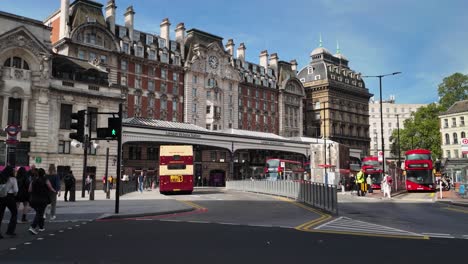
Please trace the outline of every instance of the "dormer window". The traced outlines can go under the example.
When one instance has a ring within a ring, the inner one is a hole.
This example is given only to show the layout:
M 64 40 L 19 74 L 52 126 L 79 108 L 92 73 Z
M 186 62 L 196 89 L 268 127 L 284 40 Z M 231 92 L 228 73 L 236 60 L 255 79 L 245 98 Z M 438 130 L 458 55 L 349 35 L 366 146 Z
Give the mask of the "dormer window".
M 125 37 L 127 33 L 127 29 L 124 27 L 119 27 L 119 37 L 121 38 Z
M 319 75 L 315 75 L 314 78 L 314 80 L 320 80 L 321 78 L 321 76 Z
M 145 56 L 144 55 L 143 48 L 142 46 L 137 46 L 136 49 L 136 56 L 141 57 Z
M 134 31 L 133 38 L 134 41 L 138 42 L 140 39 L 140 32 L 136 31 Z
M 166 43 L 165 39 L 161 38 L 158 39 L 159 48 L 161 48 L 161 49 L 165 47 L 166 47 Z
M 268 69 L 268 75 L 271 75 L 269 76 L 273 75 L 273 73 L 272 69 Z
M 257 65 L 252 65 L 252 70 L 253 72 L 257 72 Z
M 168 63 L 168 54 L 164 52 L 164 53 L 161 54 L 161 61 L 165 63 Z
M 146 45 L 151 45 L 153 42 L 153 36 L 151 35 L 146 35 Z
M 177 43 L 173 41 L 171 41 L 170 45 L 171 45 L 170 49 L 171 47 L 171 51 L 175 51 L 177 48 Z
M 313 74 L 313 68 L 310 66 L 308 66 L 307 69 L 309 75 L 312 74 Z
M 263 75 L 265 74 L 265 69 L 262 65 L 260 68 L 260 72 L 262 76 Z
M 244 65 L 244 69 L 247 70 L 249 69 L 249 63 L 245 62 Z
M 156 60 L 156 51 L 152 49 L 150 49 L 148 54 L 148 58 L 152 60 Z
M 122 45 L 122 50 L 124 53 L 129 54 L 129 44 L 125 42 L 123 42 Z

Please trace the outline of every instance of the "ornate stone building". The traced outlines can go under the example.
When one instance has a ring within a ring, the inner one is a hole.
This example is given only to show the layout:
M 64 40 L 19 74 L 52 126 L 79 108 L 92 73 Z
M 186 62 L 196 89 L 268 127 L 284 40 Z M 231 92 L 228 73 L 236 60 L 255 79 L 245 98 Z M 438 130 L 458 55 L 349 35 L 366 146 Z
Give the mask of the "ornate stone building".
M 85 109 L 92 111 L 117 111 L 118 104 L 121 100 L 121 93 L 120 89 L 108 86 L 108 75 L 105 69 L 86 61 L 53 54 L 50 40 L 51 28 L 38 21 L 6 13 L 0 12 L 0 91 L 2 98 L 2 126 L 13 124 L 21 125 L 22 130 L 18 138 L 20 143 L 16 145 L 16 166 L 22 166 L 35 165 L 46 169 L 51 164 L 56 164 L 59 173 L 72 169 L 77 177 L 80 178 L 83 168 L 83 148 L 72 148 L 68 135 L 70 131 L 70 113 Z M 88 148 L 88 171 L 102 175 L 104 171 L 105 157 L 105 148 L 110 147 L 111 156 L 115 156 L 115 146 L 106 142 L 92 142 L 96 144 Z M 96 127 L 103 127 L 107 125 L 104 119 L 92 119 L 90 128 L 93 132 Z M 0 136 L 3 141 L 0 145 L 2 149 L 1 153 L 5 153 L 5 133 Z M 6 156 L 0 156 L 0 164 L 5 164 Z M 111 164 L 110 171 L 115 171 L 116 167 Z M 14 148 L 14 144 L 7 148 Z M 98 149 L 92 147 L 100 145 Z M 9 155 L 10 162 L 13 156 Z
M 70 5 L 68 0 L 61 0 L 61 7 L 45 20 L 45 24 L 52 27 L 51 41 L 54 51 L 61 54 L 89 61 L 94 61 L 109 73 L 109 85 L 121 88 L 123 96 L 127 99 L 124 104 L 125 117 L 145 117 L 171 121 L 183 122 L 183 70 L 182 65 L 183 49 L 178 42 L 169 39 L 170 21 L 164 18 L 160 26 L 160 35 L 140 31 L 134 28 L 135 12 L 132 5 L 128 7 L 124 15 L 125 26 L 116 24 L 116 5 L 114 0 L 109 0 L 106 5 L 104 16 L 102 11 L 103 5 L 94 1 L 84 0 L 76 0 Z M 183 24 L 179 24 L 176 30 L 177 33 L 183 28 Z
M 332 140 L 350 146 L 350 155 L 360 158 L 369 154 L 370 141 L 369 132 L 369 100 L 372 95 L 365 86 L 360 74 L 349 68 L 347 58 L 342 55 L 338 49 L 336 54 L 332 55 L 327 49 L 323 48 L 320 41 L 320 46 L 312 51 L 310 64 L 299 71 L 298 77 L 305 87 L 306 93 L 304 127 L 304 134 L 309 137 L 325 137 Z

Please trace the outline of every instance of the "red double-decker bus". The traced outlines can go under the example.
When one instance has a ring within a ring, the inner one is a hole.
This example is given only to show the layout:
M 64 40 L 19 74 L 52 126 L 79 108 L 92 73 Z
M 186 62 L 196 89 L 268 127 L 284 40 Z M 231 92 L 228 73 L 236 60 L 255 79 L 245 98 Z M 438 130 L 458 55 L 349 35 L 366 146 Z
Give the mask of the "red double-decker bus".
M 371 176 L 372 184 L 372 189 L 381 189 L 382 173 L 382 164 L 378 161 L 378 157 L 374 156 L 369 156 L 363 158 L 361 167 L 364 172 L 366 180 L 369 174 Z
M 164 145 L 160 147 L 159 169 L 160 193 L 178 192 L 191 193 L 193 192 L 194 185 L 193 172 L 193 149 L 191 145 Z
M 405 165 L 406 183 L 406 187 L 407 191 L 435 191 L 436 188 L 434 179 L 433 170 L 433 165 L 432 158 L 430 150 L 420 149 L 416 149 L 414 150 L 410 150 L 405 153 Z
M 305 171 L 303 166 L 301 162 L 297 161 L 288 160 L 275 158 L 271 158 L 266 160 L 265 173 L 266 179 L 274 181 L 279 180 L 303 180 Z

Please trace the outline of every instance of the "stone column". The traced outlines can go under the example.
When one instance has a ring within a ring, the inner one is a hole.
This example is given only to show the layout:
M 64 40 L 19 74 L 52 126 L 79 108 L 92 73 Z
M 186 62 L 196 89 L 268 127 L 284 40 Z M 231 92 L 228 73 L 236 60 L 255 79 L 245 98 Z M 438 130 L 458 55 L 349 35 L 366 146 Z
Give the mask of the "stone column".
M 7 95 L 3 95 L 3 104 L 2 121 L 2 127 L 6 127 L 7 126 L 8 118 L 8 110 L 9 96 Z
M 25 98 L 23 99 L 22 110 L 22 115 L 21 128 L 23 131 L 27 131 L 28 129 L 29 109 L 29 98 Z

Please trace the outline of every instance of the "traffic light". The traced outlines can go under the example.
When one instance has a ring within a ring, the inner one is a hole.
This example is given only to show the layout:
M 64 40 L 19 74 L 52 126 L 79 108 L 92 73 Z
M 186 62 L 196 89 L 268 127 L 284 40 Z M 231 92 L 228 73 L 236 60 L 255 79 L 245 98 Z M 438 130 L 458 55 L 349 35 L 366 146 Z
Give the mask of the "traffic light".
M 108 129 L 109 137 L 113 138 L 117 138 L 120 135 L 121 131 L 121 123 L 120 118 L 116 118 L 114 117 L 112 118 L 108 118 Z
M 98 128 L 97 131 L 97 138 L 102 139 L 117 139 L 121 132 L 121 123 L 119 118 L 113 118 L 115 117 L 111 118 L 108 118 L 108 127 L 106 128 Z
M 85 118 L 86 110 L 81 110 L 76 113 L 72 113 L 71 116 L 72 122 L 70 126 L 71 129 L 76 130 L 76 132 L 70 133 L 69 136 L 70 139 L 74 139 L 78 141 L 83 143 L 84 142 L 84 138 Z M 77 123 L 72 121 L 77 120 Z

